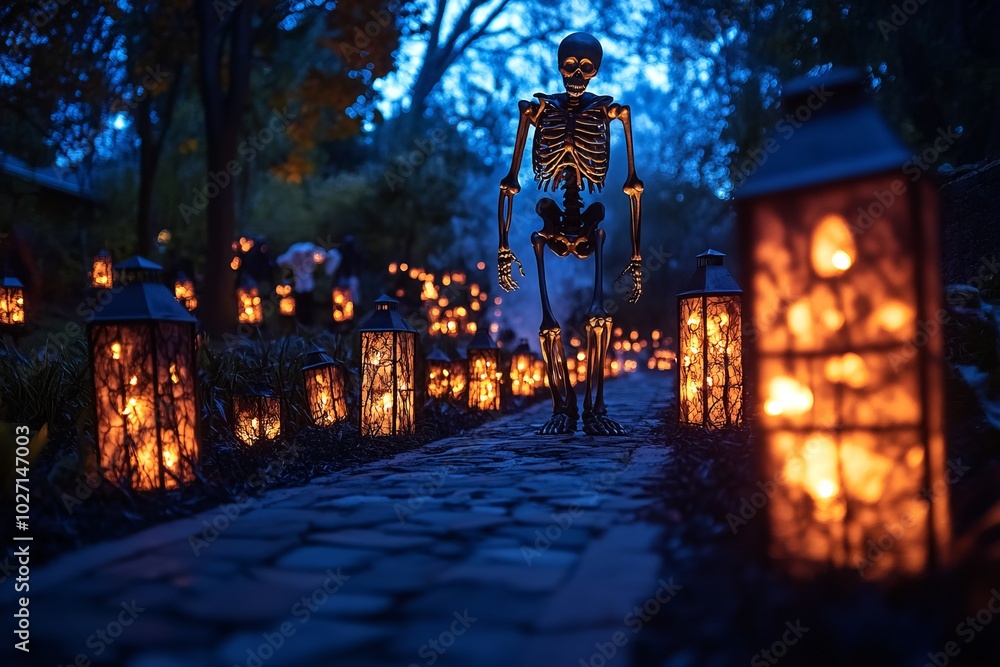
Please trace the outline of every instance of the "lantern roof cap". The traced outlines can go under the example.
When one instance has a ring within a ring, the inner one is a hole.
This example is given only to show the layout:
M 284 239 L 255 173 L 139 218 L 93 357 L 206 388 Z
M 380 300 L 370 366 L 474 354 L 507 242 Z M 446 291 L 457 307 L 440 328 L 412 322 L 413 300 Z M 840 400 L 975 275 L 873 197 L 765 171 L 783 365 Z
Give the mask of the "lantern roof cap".
M 320 348 L 316 347 L 305 354 L 304 364 L 301 369 L 303 371 L 312 370 L 318 368 L 337 364 L 336 360 Z
M 488 327 L 477 327 L 477 331 L 472 340 L 468 346 L 468 349 L 473 350 L 498 349 L 500 348 L 490 335 Z
M 375 300 L 376 307 L 375 311 L 369 314 L 359 327 L 359 331 L 396 331 L 417 333 L 415 329 L 399 314 L 399 302 L 383 293 L 379 298 Z
M 709 295 L 740 294 L 742 291 L 735 279 L 724 265 L 725 254 L 711 249 L 697 256 L 697 267 L 682 292 L 676 295 L 680 297 L 704 294 Z
M 177 300 L 172 292 L 162 283 L 160 274 L 162 267 L 147 259 L 140 257 L 132 257 L 113 266 L 123 274 L 123 287 L 110 290 L 111 298 L 106 304 L 97 308 L 91 322 L 142 321 L 166 321 L 194 323 L 198 320 Z
M 14 276 L 3 276 L 2 286 L 6 288 L 23 288 L 24 286 L 18 278 Z
M 451 362 L 451 358 L 443 351 L 439 347 L 436 347 L 427 355 L 426 360 L 431 361 Z
M 912 156 L 882 116 L 865 90 L 865 84 L 860 70 L 848 68 L 834 68 L 819 75 L 794 79 L 783 87 L 782 106 L 784 117 L 775 127 L 779 136 L 772 135 L 766 139 L 762 149 L 767 157 L 736 191 L 734 199 L 741 200 L 892 171 L 899 171 Z

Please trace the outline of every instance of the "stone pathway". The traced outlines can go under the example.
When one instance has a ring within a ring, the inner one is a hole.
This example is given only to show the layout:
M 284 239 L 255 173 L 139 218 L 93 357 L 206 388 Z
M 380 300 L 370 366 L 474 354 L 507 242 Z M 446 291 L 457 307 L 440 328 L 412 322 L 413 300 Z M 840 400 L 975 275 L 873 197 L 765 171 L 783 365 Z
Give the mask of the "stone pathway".
M 273 491 L 239 506 L 224 507 L 69 554 L 32 575 L 30 665 L 119 664 L 131 667 L 397 665 L 572 667 L 606 664 L 601 652 L 614 654 L 613 665 L 630 665 L 638 617 L 629 612 L 660 595 L 661 602 L 671 594 L 660 580 L 659 527 L 641 519 L 643 511 L 659 501 L 649 491 L 671 452 L 649 435 L 672 389 L 671 375 L 640 373 L 609 382 L 609 412 L 632 429 L 628 438 L 537 437 L 532 433 L 549 416 L 548 402 L 490 423 L 464 436 L 446 439 L 398 456 L 315 480 L 306 487 Z M 14 594 L 7 586 L 2 593 L 5 609 Z

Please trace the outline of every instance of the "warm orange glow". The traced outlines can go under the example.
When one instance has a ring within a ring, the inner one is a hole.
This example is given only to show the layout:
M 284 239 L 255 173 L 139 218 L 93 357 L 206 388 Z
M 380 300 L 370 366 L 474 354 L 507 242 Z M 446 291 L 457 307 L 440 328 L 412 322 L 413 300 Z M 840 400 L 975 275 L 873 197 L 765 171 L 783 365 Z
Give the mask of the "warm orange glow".
M 450 390 L 451 362 L 443 359 L 438 360 L 434 359 L 428 359 L 426 364 L 427 368 L 427 387 L 428 395 L 438 399 L 448 397 Z
M 311 417 L 317 426 L 330 426 L 347 417 L 347 409 L 344 372 L 343 367 L 333 364 L 303 370 L 303 377 L 305 386 L 307 403 Z
M 354 317 L 354 305 L 351 288 L 342 286 L 340 287 L 334 287 L 332 291 L 332 317 L 334 322 L 339 323 L 352 321 Z
M 844 217 L 837 215 L 828 215 L 820 221 L 812 235 L 811 252 L 812 264 L 817 275 L 822 278 L 830 278 L 839 276 L 848 270 L 853 266 L 856 253 L 854 236 Z
M 96 423 L 102 473 L 114 482 L 138 490 L 171 489 L 194 479 L 194 468 L 199 454 L 192 326 L 186 323 L 164 322 L 145 322 L 133 324 L 99 323 L 92 324 L 90 336 L 95 394 Z
M 731 295 L 696 295 L 680 298 L 680 319 L 686 325 L 679 328 L 680 363 L 679 390 L 680 422 L 711 427 L 739 426 L 743 417 L 743 378 L 741 304 L 739 294 Z M 655 350 L 648 363 L 649 369 L 668 370 L 677 356 L 665 348 Z M 641 345 L 634 343 L 633 348 L 641 349 Z
M 415 336 L 412 332 L 390 331 L 362 331 L 361 336 L 362 383 L 361 388 L 361 433 L 367 436 L 380 436 L 411 434 L 414 426 L 414 393 L 413 389 L 414 347 Z
M 499 367 L 499 361 L 500 353 L 499 349 L 470 349 L 468 353 L 469 371 L 469 408 L 477 410 L 500 410 L 500 384 L 502 376 Z
M 193 280 L 179 280 L 174 283 L 174 293 L 175 297 L 188 311 L 192 311 L 196 309 L 198 304 L 194 288 Z
M 281 432 L 281 410 L 279 397 L 268 394 L 232 396 L 232 426 L 234 434 L 246 445 L 251 446 L 261 441 L 273 439 L 279 436 Z
M 256 324 L 262 322 L 263 317 L 262 304 L 258 289 L 259 288 L 255 287 L 242 287 L 237 290 L 238 304 L 238 317 L 240 323 Z
M 104 251 L 94 256 L 91 271 L 91 287 L 99 289 L 110 289 L 113 285 L 112 256 Z
M 485 262 L 481 261 L 477 263 L 477 269 L 481 270 L 485 270 L 486 266 Z
M 231 269 L 235 271 L 239 269 L 242 264 L 242 260 L 238 257 L 234 257 L 231 261 L 230 265 Z
M 15 279 L 5 279 L 0 285 L 0 325 L 21 326 L 25 324 L 25 305 L 24 292 L 20 282 Z
M 533 356 L 527 346 L 526 341 L 517 347 L 512 355 L 509 376 L 512 395 L 528 397 L 533 396 L 538 387 L 533 370 Z

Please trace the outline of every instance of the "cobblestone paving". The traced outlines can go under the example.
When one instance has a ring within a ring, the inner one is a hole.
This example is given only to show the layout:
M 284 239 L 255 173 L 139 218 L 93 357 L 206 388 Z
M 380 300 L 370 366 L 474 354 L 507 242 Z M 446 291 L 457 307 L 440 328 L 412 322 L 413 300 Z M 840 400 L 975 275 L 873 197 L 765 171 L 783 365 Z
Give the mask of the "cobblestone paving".
M 629 665 L 638 618 L 628 613 L 663 590 L 656 544 L 661 528 L 641 519 L 642 511 L 658 501 L 649 494 L 656 474 L 669 459 L 670 449 L 649 435 L 671 391 L 670 375 L 641 373 L 608 382 L 609 412 L 632 430 L 627 438 L 537 437 L 533 432 L 550 415 L 547 401 L 461 436 L 442 440 L 392 458 L 315 480 L 306 487 L 273 491 L 239 506 L 224 507 L 69 554 L 37 572 L 31 581 L 32 665 L 121 664 L 129 667 L 399 665 L 579 667 L 604 663 L 599 650 L 614 651 L 616 665 Z M 4 588 L 5 608 L 13 592 Z

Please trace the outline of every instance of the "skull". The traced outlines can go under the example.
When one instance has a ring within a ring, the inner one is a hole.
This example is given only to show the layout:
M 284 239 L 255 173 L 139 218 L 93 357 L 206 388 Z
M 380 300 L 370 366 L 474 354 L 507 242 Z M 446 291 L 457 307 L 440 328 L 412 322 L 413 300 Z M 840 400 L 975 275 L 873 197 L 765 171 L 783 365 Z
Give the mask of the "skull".
M 590 81 L 597 73 L 600 67 L 603 55 L 603 50 L 598 40 L 588 33 L 577 32 L 569 35 L 559 44 L 558 51 L 559 70 L 563 78 L 565 88 L 570 97 L 578 97 L 584 93 Z

